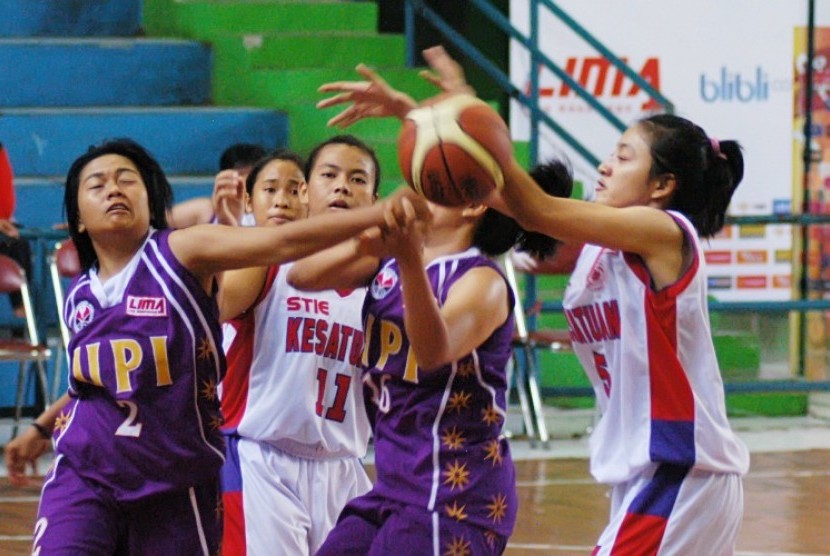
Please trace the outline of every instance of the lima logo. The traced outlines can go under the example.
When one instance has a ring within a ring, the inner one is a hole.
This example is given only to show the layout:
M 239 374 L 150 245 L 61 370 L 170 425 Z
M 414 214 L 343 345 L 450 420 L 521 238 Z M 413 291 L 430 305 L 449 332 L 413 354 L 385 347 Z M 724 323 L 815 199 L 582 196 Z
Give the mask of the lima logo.
M 739 72 L 727 70 L 726 66 L 722 66 L 719 72 L 712 77 L 705 74 L 700 74 L 700 95 L 703 101 L 708 103 L 721 102 L 738 102 L 743 103 L 767 101 L 769 99 L 770 81 L 767 73 L 759 66 L 749 75 Z
M 94 317 L 94 308 L 88 301 L 83 301 L 77 305 L 74 311 L 70 321 L 72 329 L 77 333 L 88 325 Z
M 395 271 L 387 267 L 377 274 L 372 283 L 371 288 L 371 293 L 374 298 L 379 300 L 385 298 L 398 283 L 398 276 Z

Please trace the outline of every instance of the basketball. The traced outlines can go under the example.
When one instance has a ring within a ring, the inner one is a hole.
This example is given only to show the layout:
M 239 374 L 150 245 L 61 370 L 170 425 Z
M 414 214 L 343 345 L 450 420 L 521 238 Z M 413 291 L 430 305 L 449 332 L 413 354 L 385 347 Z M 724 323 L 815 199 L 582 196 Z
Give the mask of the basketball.
M 403 176 L 411 188 L 431 201 L 446 206 L 461 206 L 482 201 L 492 190 L 503 187 L 503 169 L 512 156 L 513 148 L 508 128 L 498 113 L 484 102 L 470 95 L 454 95 L 441 98 L 431 104 L 414 109 L 407 114 L 398 139 L 398 156 Z

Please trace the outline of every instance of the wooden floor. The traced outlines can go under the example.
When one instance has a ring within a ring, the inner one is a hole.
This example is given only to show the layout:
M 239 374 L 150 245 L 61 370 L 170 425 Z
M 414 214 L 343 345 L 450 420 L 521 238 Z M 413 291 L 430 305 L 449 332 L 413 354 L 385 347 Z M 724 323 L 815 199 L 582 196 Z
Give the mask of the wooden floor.
M 773 555 L 801 556 L 830 555 L 830 450 L 752 454 L 752 470 L 745 480 L 745 514 L 737 552 L 748 556 Z M 514 556 L 588 554 L 607 519 L 607 501 L 605 488 L 594 483 L 587 471 L 587 461 L 580 459 L 546 459 L 517 462 L 518 490 L 521 504 L 517 526 L 506 553 Z M 0 556 L 28 554 L 33 521 L 37 506 L 38 485 L 15 490 L 0 478 Z

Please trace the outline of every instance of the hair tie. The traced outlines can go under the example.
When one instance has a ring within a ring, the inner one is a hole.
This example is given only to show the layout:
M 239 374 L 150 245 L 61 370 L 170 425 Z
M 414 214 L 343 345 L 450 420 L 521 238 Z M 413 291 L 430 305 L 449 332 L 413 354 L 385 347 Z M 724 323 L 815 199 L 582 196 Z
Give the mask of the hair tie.
M 718 140 L 710 137 L 709 139 L 711 147 L 716 157 L 724 160 L 728 160 L 727 159 L 726 155 L 721 152 L 720 148 L 720 144 Z

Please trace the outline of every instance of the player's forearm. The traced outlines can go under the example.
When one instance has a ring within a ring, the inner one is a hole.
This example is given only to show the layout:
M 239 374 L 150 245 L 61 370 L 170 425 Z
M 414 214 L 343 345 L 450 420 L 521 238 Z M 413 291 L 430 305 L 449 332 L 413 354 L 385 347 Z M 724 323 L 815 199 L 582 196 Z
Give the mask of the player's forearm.
M 446 324 L 443 318 L 423 266 L 423 262 L 420 258 L 415 260 L 398 259 L 401 276 L 401 287 L 404 304 L 404 324 L 409 341 L 419 367 L 423 371 L 433 370 L 450 361 L 449 354 L 449 336 Z

